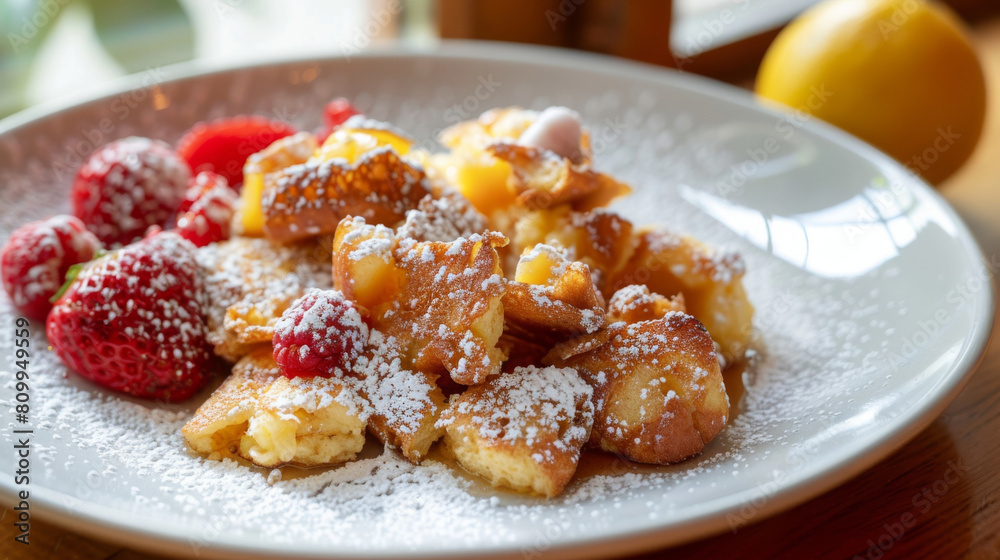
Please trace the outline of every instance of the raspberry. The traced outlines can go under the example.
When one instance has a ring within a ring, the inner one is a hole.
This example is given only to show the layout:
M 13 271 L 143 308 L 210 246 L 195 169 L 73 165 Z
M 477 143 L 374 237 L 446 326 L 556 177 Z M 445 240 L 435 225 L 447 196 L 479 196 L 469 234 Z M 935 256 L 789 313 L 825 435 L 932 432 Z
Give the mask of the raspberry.
M 195 124 L 178 142 L 177 151 L 188 164 L 193 172 L 210 171 L 223 176 L 235 188 L 243 182 L 242 170 L 247 158 L 251 155 L 262 150 L 278 139 L 295 134 L 297 130 L 286 123 L 257 116 L 241 115 Z
M 230 227 L 238 202 L 238 196 L 229 186 L 225 178 L 212 172 L 201 172 L 191 180 L 185 198 L 180 205 L 176 233 L 190 241 L 197 247 L 202 247 L 211 243 L 225 240 L 230 237 Z
M 335 98 L 324 106 L 323 113 L 323 119 L 324 125 L 317 133 L 317 140 L 320 144 L 338 127 L 353 116 L 361 114 L 346 98 Z
M 311 289 L 288 308 L 277 322 L 272 340 L 274 349 L 273 354 L 283 373 L 287 378 L 343 375 L 344 371 L 363 351 L 369 335 L 368 329 L 358 309 L 337 290 L 327 290 Z
M 38 320 L 44 320 L 52 306 L 50 300 L 64 283 L 66 274 L 72 265 L 89 261 L 101 247 L 100 241 L 88 230 L 83 222 L 73 216 L 62 215 L 27 224 L 14 231 L 0 252 L 0 262 L 2 266 L 2 283 L 17 309 L 29 317 Z
M 91 231 L 106 245 L 119 246 L 140 239 L 149 226 L 164 225 L 175 213 L 183 197 L 190 174 L 188 167 L 165 143 L 138 137 L 129 137 L 106 145 L 93 154 L 77 173 L 72 189 L 73 214 L 84 222 Z
M 141 398 L 180 401 L 190 397 L 206 384 L 210 376 L 212 357 L 206 338 L 203 284 L 193 245 L 171 232 L 163 232 L 108 254 L 83 266 L 49 314 L 46 327 L 49 342 L 62 360 L 79 375 L 101 386 Z

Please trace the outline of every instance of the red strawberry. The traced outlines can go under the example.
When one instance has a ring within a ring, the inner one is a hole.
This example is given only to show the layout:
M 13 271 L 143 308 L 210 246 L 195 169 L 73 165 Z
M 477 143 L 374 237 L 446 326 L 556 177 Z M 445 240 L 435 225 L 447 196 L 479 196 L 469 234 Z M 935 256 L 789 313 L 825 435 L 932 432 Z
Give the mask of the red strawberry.
M 229 184 L 235 188 L 243 182 L 242 170 L 248 156 L 262 150 L 278 139 L 297 133 L 295 128 L 281 121 L 273 120 L 258 116 L 241 115 L 196 124 L 178 141 L 177 150 L 180 155 L 189 165 L 193 172 L 211 171 L 225 177 Z
M 100 241 L 87 229 L 83 222 L 73 216 L 62 215 L 27 224 L 14 231 L 0 252 L 0 261 L 2 265 L 2 283 L 17 309 L 30 318 L 44 320 L 52 306 L 50 300 L 64 283 L 65 276 L 71 265 L 89 261 L 101 247 Z
M 181 401 L 193 395 L 208 381 L 212 355 L 205 338 L 202 280 L 193 245 L 172 232 L 164 232 L 108 254 L 83 266 L 50 312 L 46 327 L 49 342 L 63 361 L 80 375 L 101 386 L 142 398 Z
M 224 177 L 211 172 L 201 172 L 191 181 L 186 195 L 180 206 L 176 232 L 181 236 L 190 241 L 197 247 L 202 247 L 214 242 L 225 240 L 230 237 L 230 227 L 238 202 L 238 196 L 229 186 Z
M 361 354 L 368 339 L 368 329 L 359 311 L 351 301 L 346 299 L 340 291 L 311 289 L 288 308 L 277 322 L 272 340 L 274 358 L 287 378 L 320 376 L 328 377 L 336 374 L 338 369 L 344 368 Z
M 351 117 L 357 115 L 361 114 L 346 98 L 335 98 L 324 106 L 323 113 L 324 126 L 317 133 L 317 141 L 322 144 L 331 133 Z
M 149 226 L 165 224 L 173 215 L 182 199 L 190 174 L 188 167 L 165 143 L 137 137 L 129 137 L 106 145 L 93 154 L 78 172 L 72 190 L 73 211 L 101 241 L 110 246 L 129 243 L 141 237 Z

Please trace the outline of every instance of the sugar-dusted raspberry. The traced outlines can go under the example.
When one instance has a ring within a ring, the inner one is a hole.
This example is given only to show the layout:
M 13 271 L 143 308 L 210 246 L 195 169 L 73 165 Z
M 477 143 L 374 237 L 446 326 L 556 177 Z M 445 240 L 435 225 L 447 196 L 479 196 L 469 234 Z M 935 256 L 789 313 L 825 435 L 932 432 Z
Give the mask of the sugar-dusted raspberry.
M 212 172 L 201 172 L 191 180 L 184 200 L 180 206 L 177 221 L 177 233 L 198 247 L 202 247 L 211 243 L 225 240 L 230 237 L 230 227 L 238 202 L 238 196 L 229 186 L 225 178 Z
M 190 175 L 189 167 L 163 142 L 137 137 L 131 137 L 109 143 L 94 153 L 77 173 L 72 190 L 73 213 L 106 245 L 124 245 L 140 238 L 150 226 L 163 225 L 174 215 L 183 197 Z
M 338 290 L 327 290 L 311 289 L 286 310 L 276 324 L 272 341 L 274 358 L 287 378 L 320 376 L 329 377 L 342 374 L 363 351 L 368 339 L 369 331 L 357 307 Z
M 66 273 L 72 265 L 89 261 L 101 247 L 100 241 L 88 230 L 83 222 L 72 216 L 60 215 L 48 219 L 26 224 L 13 232 L 0 253 L 3 286 L 11 298 L 16 308 L 30 318 L 41 320 L 45 318 L 52 306 L 49 300 L 56 294 L 65 281 Z

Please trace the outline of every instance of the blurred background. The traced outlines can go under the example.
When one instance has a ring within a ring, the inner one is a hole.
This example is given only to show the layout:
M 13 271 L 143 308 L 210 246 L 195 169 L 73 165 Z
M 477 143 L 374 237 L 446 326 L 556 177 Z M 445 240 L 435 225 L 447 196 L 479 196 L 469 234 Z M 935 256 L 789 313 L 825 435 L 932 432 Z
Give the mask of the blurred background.
M 195 59 L 215 64 L 294 54 L 353 52 L 394 41 L 425 46 L 442 37 L 505 40 L 578 48 L 633 58 L 735 82 L 751 78 L 765 50 L 780 28 L 817 0 L 485 0 L 0 0 L 0 25 L 5 39 L 0 47 L 0 117 L 32 105 L 81 92 L 128 73 L 140 72 L 170 63 Z M 997 0 L 948 0 L 964 18 L 972 20 L 1000 10 Z M 530 11 L 539 17 L 524 17 Z

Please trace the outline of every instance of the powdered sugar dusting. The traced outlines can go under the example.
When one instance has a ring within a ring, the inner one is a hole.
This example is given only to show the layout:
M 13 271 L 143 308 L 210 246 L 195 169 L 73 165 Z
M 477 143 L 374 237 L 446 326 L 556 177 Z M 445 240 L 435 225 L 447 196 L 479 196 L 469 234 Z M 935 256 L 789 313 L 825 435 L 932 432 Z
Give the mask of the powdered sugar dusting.
M 548 501 L 513 497 L 484 489 L 432 460 L 414 467 L 391 451 L 367 453 L 361 461 L 323 472 L 297 473 L 292 469 L 280 477 L 236 463 L 204 460 L 187 451 L 179 431 L 197 404 L 166 406 L 118 399 L 71 375 L 47 352 L 41 324 L 33 323 L 31 376 L 35 461 L 31 485 L 53 491 L 52 507 L 72 515 L 93 515 L 95 502 L 157 531 L 174 531 L 186 552 L 202 552 L 213 546 L 268 548 L 279 556 L 307 550 L 320 554 L 461 553 L 493 546 L 530 554 L 541 547 L 622 534 L 624 518 L 631 530 L 682 524 L 711 504 L 773 504 L 777 493 L 800 474 L 821 470 L 912 408 L 903 406 L 933 396 L 945 372 L 925 370 L 920 378 L 892 373 L 909 371 L 883 361 L 908 340 L 926 307 L 926 294 L 907 289 L 915 276 L 927 281 L 926 260 L 899 255 L 867 274 L 842 280 L 819 277 L 771 257 L 688 205 L 671 187 L 678 176 L 711 187 L 713 181 L 695 173 L 698 162 L 677 148 L 682 139 L 693 139 L 701 151 L 716 151 L 709 141 L 748 123 L 772 131 L 772 115 L 743 116 L 735 111 L 683 110 L 717 103 L 703 92 L 618 75 L 613 82 L 600 72 L 587 74 L 542 64 L 539 71 L 497 60 L 490 79 L 502 82 L 489 99 L 489 105 L 526 104 L 538 109 L 556 103 L 579 109 L 594 138 L 614 138 L 596 151 L 598 166 L 635 185 L 637 193 L 617 208 L 639 223 L 668 221 L 669 228 L 733 246 L 745 257 L 747 290 L 757 309 L 758 356 L 747 371 L 726 373 L 729 387 L 746 386 L 731 424 L 698 458 L 676 466 L 646 469 L 615 461 L 599 474 L 572 483 L 561 497 Z M 170 139 L 181 135 L 191 118 L 171 119 L 174 109 L 185 115 L 267 112 L 276 107 L 316 107 L 351 83 L 361 110 L 430 139 L 450 106 L 466 97 L 484 71 L 481 61 L 457 56 L 441 62 L 455 79 L 429 84 L 425 74 L 439 62 L 416 64 L 405 58 L 377 60 L 382 71 L 345 73 L 346 62 L 320 62 L 320 78 L 289 95 L 287 64 L 244 70 L 246 88 L 231 88 L 232 74 L 159 85 L 172 104 L 170 111 L 156 112 L 142 104 L 120 123 L 106 99 L 61 114 L 59 119 L 27 125 L 0 139 L 0 181 L 11 195 L 0 221 L 4 238 L 18 225 L 64 207 L 70 173 L 58 177 L 58 168 L 81 139 L 73 133 L 106 116 L 116 123 L 115 135 L 143 134 Z M 941 303 L 950 318 L 933 339 L 901 358 L 905 364 L 926 363 L 967 338 L 966 317 L 978 300 L 970 299 L 952 307 Z M 968 266 L 960 249 L 940 236 L 923 245 L 926 235 L 940 233 L 932 220 L 907 250 L 951 249 L 930 279 L 943 295 L 967 278 Z M 832 149 L 846 157 L 846 152 L 805 129 L 796 131 L 815 159 Z M 1 406 L 12 406 L 13 373 L 0 364 Z M 0 321 L 14 324 L 10 302 L 0 294 Z M 0 356 L 11 356 L 11 338 L 0 337 Z M 573 76 L 575 88 L 553 88 L 550 83 Z M 305 112 L 296 124 L 309 129 L 316 114 Z M 0 433 L 2 445 L 13 445 L 9 423 Z M 893 318 L 901 308 L 910 310 L 905 324 Z

